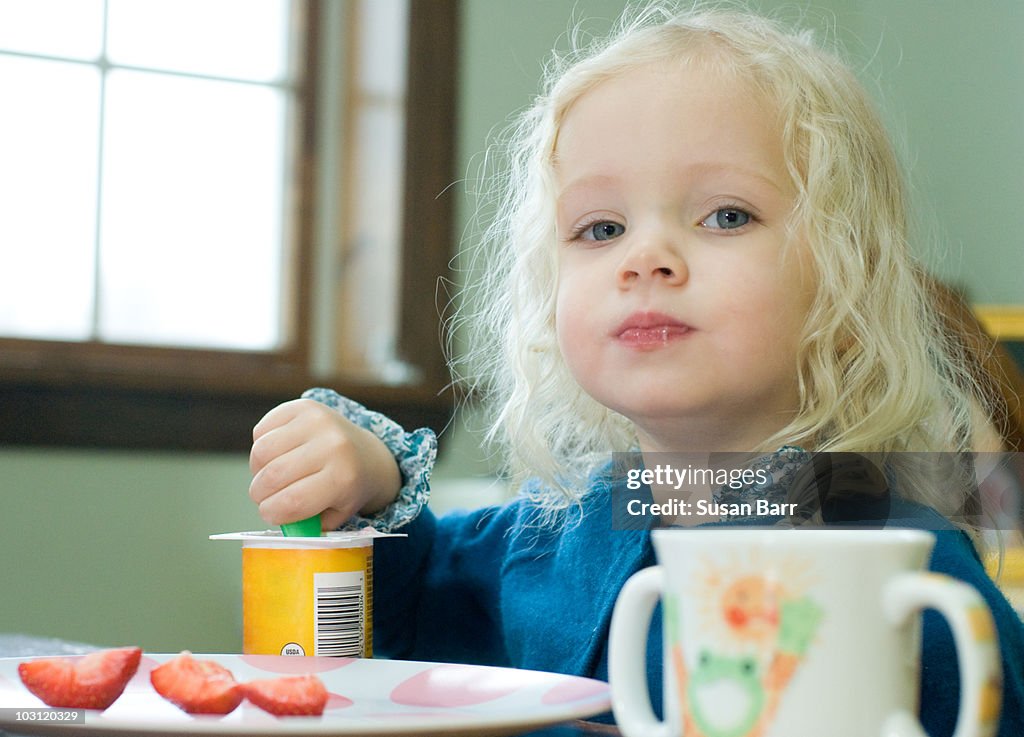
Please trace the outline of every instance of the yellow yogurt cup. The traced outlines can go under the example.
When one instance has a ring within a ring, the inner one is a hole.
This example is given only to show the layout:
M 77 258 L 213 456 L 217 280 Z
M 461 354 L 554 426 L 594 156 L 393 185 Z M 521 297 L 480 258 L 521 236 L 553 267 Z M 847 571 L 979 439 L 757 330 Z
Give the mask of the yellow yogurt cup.
M 282 536 L 280 532 L 268 531 L 211 535 L 211 539 L 242 540 L 243 654 L 358 657 L 372 658 L 373 540 L 382 533 L 362 531 L 353 533 L 332 532 L 320 537 L 299 538 Z

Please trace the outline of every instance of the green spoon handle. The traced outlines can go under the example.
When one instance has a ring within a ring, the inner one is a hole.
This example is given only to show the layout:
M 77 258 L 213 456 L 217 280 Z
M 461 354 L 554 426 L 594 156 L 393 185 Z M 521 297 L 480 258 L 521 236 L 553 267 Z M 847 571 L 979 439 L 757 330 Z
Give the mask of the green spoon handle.
M 322 536 L 321 520 L 319 514 L 312 517 L 294 522 L 281 525 L 281 531 L 285 537 L 318 537 Z

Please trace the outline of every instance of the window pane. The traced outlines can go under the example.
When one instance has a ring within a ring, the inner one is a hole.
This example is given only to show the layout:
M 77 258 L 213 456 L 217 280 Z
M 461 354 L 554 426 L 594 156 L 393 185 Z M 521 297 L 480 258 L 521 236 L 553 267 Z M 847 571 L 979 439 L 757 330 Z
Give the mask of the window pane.
M 400 242 L 404 121 L 402 108 L 386 105 L 363 107 L 355 120 L 358 145 L 349 181 L 353 190 L 348 223 L 349 243 L 345 272 L 344 301 L 347 308 L 341 318 L 344 350 L 339 359 L 345 368 L 381 371 L 395 355 L 398 317 L 399 246 Z
M 405 73 L 407 54 L 408 0 L 365 0 L 360 5 L 359 54 L 359 86 L 362 93 L 385 96 L 400 101 L 405 92 Z
M 112 63 L 263 81 L 281 81 L 287 76 L 288 0 L 113 0 L 109 0 L 107 54 Z
M 94 68 L 83 65 L 0 56 L 0 99 L 5 110 L 19 112 L 0 116 L 0 249 L 0 333 L 13 336 L 74 339 L 88 338 L 90 329 L 94 257 L 98 127 L 99 74 Z
M 112 71 L 108 81 L 100 261 L 100 337 L 107 341 L 255 349 L 274 349 L 281 341 L 280 311 L 282 254 L 282 210 L 286 99 L 283 93 L 272 88 L 127 71 Z
M 0 0 L 0 48 L 7 50 L 91 60 L 99 56 L 102 40 L 102 0 Z

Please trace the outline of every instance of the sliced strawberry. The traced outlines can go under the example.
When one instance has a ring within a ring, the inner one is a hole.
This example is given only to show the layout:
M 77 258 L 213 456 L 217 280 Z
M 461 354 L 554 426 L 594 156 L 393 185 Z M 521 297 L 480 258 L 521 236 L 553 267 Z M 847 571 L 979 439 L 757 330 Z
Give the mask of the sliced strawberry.
M 244 698 L 243 686 L 236 681 L 230 671 L 215 662 L 195 659 L 186 651 L 175 658 L 153 669 L 150 675 L 151 684 L 159 694 L 186 712 L 193 714 L 227 714 L 234 710 Z
M 328 697 L 328 693 L 322 681 L 315 675 L 304 675 L 251 681 L 245 685 L 246 698 L 261 709 L 278 716 L 317 716 L 323 713 Z
M 141 648 L 129 647 L 99 651 L 80 657 L 61 657 L 37 659 L 20 663 L 18 667 L 19 676 L 27 689 L 51 707 L 94 709 L 106 709 L 119 697 L 138 668 L 141 657 Z

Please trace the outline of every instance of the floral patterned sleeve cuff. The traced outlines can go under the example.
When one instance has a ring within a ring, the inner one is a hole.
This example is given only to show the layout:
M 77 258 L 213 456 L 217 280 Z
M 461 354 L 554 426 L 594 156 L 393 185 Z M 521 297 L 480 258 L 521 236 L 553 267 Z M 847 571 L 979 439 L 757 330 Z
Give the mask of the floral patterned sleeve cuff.
M 434 432 L 428 428 L 421 428 L 409 433 L 391 419 L 329 389 L 313 388 L 304 392 L 301 397 L 314 400 L 339 412 L 356 425 L 371 432 L 387 446 L 398 463 L 403 485 L 396 500 L 379 512 L 366 516 L 355 515 L 338 529 L 353 530 L 372 527 L 382 532 L 391 532 L 409 523 L 419 515 L 429 498 L 429 480 L 437 455 L 437 441 Z

